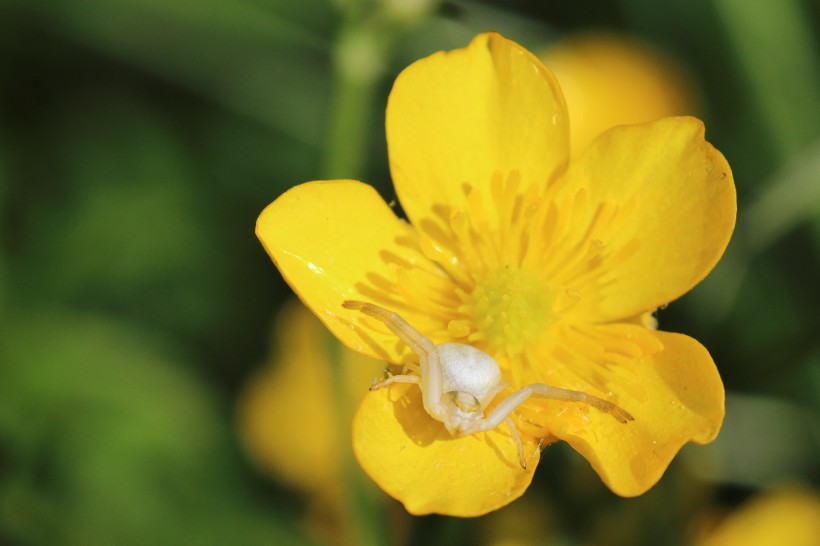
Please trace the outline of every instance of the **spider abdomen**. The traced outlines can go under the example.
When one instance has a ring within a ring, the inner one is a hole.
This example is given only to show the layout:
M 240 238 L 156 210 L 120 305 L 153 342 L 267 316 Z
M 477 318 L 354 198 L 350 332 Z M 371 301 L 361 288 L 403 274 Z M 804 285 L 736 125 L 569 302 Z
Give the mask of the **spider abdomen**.
M 501 374 L 499 366 L 491 356 L 471 346 L 454 343 L 444 343 L 437 346 L 439 354 L 443 392 L 458 392 L 471 394 L 477 401 L 482 401 L 501 383 Z

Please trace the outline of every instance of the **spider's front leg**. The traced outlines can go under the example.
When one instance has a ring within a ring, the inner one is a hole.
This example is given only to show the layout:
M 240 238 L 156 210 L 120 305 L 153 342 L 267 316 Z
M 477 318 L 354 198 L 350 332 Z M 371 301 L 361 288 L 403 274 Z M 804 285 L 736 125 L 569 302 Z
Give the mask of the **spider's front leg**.
M 571 401 L 584 403 L 610 415 L 618 421 L 624 424 L 635 419 L 633 416 L 617 405 L 607 400 L 584 392 L 561 388 L 552 387 L 544 384 L 532 384 L 527 387 L 534 396 L 559 400 Z
M 511 394 L 500 402 L 482 422 L 482 430 L 489 430 L 495 428 L 526 400 L 532 396 L 557 400 L 583 403 L 592 406 L 601 411 L 609 414 L 621 423 L 626 423 L 635 419 L 629 413 L 613 403 L 598 397 L 579 391 L 548 386 L 544 384 L 537 383 L 526 386 Z
M 543 384 L 532 384 L 519 389 L 502 400 L 487 417 L 481 420 L 472 432 L 484 432 L 495 429 L 504 421 L 507 425 L 517 448 L 519 458 L 522 468 L 526 468 L 526 461 L 523 454 L 523 444 L 515 424 L 511 417 L 512 412 L 529 398 L 533 396 L 558 400 L 584 403 L 611 415 L 622 424 L 635 419 L 629 413 L 613 403 L 598 397 L 579 391 L 554 387 Z
M 410 383 L 418 383 L 421 389 L 423 405 L 426 412 L 439 421 L 444 421 L 444 409 L 441 401 L 442 389 L 442 379 L 439 354 L 434 343 L 414 328 L 396 313 L 370 303 L 348 300 L 341 304 L 347 309 L 357 310 L 382 322 L 402 341 L 409 346 L 418 357 L 421 370 L 421 375 L 420 379 L 414 376 L 404 375 L 392 376 L 381 382 L 375 384 L 371 389 L 383 387 L 395 382 Z

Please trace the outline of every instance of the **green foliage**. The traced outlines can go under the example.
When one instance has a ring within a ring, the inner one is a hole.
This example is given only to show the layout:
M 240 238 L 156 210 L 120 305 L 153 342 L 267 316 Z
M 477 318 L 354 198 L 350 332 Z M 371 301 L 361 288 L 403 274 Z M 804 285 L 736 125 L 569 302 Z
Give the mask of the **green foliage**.
M 159 326 L 188 332 L 213 328 L 227 305 L 218 288 L 226 283 L 221 265 L 218 227 L 208 220 L 209 204 L 195 185 L 196 171 L 177 138 L 157 118 L 128 96 L 94 97 L 93 107 L 73 102 L 67 115 L 54 114 L 52 143 L 58 152 L 49 159 L 59 179 L 51 184 L 51 191 L 37 199 L 38 206 L 21 219 L 26 224 L 15 244 L 19 252 L 14 273 L 22 290 L 39 298 L 118 310 Z M 203 276 L 204 264 L 216 264 Z
M 228 448 L 231 437 L 216 394 L 162 342 L 128 326 L 98 317 L 45 307 L 15 312 L 0 337 L 0 443 L 3 447 L 3 473 L 0 482 L 0 527 L 9 538 L 28 544 L 267 544 L 275 538 L 297 544 L 297 535 L 282 522 L 252 506 L 235 470 L 234 453 Z
M 0 321 L 3 317 L 3 309 L 6 297 L 6 271 L 5 273 L 6 266 L 3 253 L 0 250 Z M 5 164 L 2 154 L 2 145 L 0 145 L 0 225 L 2 225 L 3 221 L 4 200 L 6 187 Z

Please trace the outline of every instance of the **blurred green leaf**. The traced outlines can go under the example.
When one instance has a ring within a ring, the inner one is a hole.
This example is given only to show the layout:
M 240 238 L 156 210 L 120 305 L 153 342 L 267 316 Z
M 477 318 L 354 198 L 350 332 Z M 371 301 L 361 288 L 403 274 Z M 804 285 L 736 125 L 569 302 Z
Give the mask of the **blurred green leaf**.
M 746 207 L 738 226 L 738 234 L 742 239 L 745 253 L 754 256 L 777 241 L 790 230 L 808 219 L 820 217 L 820 149 L 820 138 L 805 148 L 770 179 L 761 195 Z
M 329 34 L 336 15 L 330 4 L 320 0 L 297 2 L 272 1 L 267 3 L 244 0 L 225 2 L 214 0 L 75 0 L 71 2 L 56 0 L 13 0 L 11 14 L 17 12 L 75 40 L 178 83 L 240 114 L 273 127 L 299 141 L 318 146 L 323 136 L 323 118 L 329 81 Z
M 741 289 L 750 270 L 762 254 L 802 223 L 820 216 L 820 141 L 816 141 L 803 150 L 764 183 L 762 193 L 754 200 L 739 212 L 738 222 L 733 239 L 721 261 L 710 275 L 693 292 L 696 312 L 702 315 L 701 319 L 714 324 L 724 320 L 736 305 L 743 305 Z M 779 280 L 771 280 L 766 288 L 757 287 L 748 293 L 751 299 L 770 311 L 772 304 L 776 307 L 782 304 L 783 298 L 772 298 L 772 293 L 783 293 L 782 287 L 777 287 Z M 741 316 L 759 316 L 777 329 L 782 327 L 783 316 L 776 317 L 769 312 L 763 315 L 756 313 Z M 759 334 L 769 337 L 770 332 L 757 331 L 752 340 Z
M 746 396 L 734 394 L 727 397 L 726 418 L 720 434 L 715 442 L 705 447 L 687 450 L 686 459 L 693 473 L 707 480 L 758 488 L 796 481 L 812 472 L 820 455 L 820 446 L 813 442 L 809 433 L 816 429 L 817 415 L 816 410 L 776 398 L 756 396 Z
M 820 134 L 820 58 L 810 24 L 811 19 L 804 1 L 796 0 L 762 0 L 752 3 L 741 0 L 718 0 L 714 5 L 736 57 L 737 64 L 745 77 L 748 91 L 755 101 L 758 115 L 762 118 L 767 132 L 761 137 L 769 140 L 781 159 L 787 159 Z
M 259 212 L 278 195 L 296 184 L 317 178 L 317 166 L 320 154 L 316 148 L 306 146 L 237 116 L 216 112 L 208 117 L 206 126 L 201 135 L 204 148 L 198 153 L 199 167 L 208 174 L 218 193 L 210 198 L 218 200 L 220 214 L 230 216 L 222 219 L 239 233 L 241 228 L 242 234 L 247 234 Z
M 223 286 L 230 262 L 220 250 L 219 227 L 209 220 L 211 210 L 195 168 L 177 136 L 149 110 L 127 96 L 90 94 L 82 101 L 67 101 L 69 112 L 54 112 L 51 138 L 58 153 L 49 166 L 60 177 L 46 182 L 50 188 L 23 188 L 17 197 L 29 203 L 14 242 L 22 258 L 15 261 L 14 280 L 26 297 L 57 300 L 129 314 L 150 323 L 186 333 L 207 331 L 215 328 L 229 303 L 219 288 Z
M 805 393 L 804 398 L 808 403 L 816 418 L 810 422 L 810 428 L 809 432 L 816 452 L 820 452 L 820 350 L 817 350 L 805 363 L 805 374 L 796 378 L 799 382 L 799 388 Z
M 303 539 L 282 522 L 250 504 L 235 467 L 227 427 L 213 391 L 171 356 L 173 351 L 158 340 L 117 323 L 49 308 L 19 313 L 0 333 L 0 527 L 27 544 L 121 544 L 238 544 L 303 543 Z
M 4 219 L 5 195 L 7 183 L 6 180 L 6 172 L 4 158 L 2 154 L 4 150 L 2 146 L 3 139 L 0 137 L 0 228 L 5 225 Z M 2 244 L 2 237 L 0 237 L 0 319 L 3 315 L 3 309 L 6 297 L 6 264 L 5 249 Z

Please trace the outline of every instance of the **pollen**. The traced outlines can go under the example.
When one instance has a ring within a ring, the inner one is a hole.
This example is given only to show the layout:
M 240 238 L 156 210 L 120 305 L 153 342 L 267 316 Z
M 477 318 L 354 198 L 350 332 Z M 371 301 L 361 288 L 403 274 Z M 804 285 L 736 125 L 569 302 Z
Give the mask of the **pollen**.
M 524 349 L 538 343 L 555 319 L 554 307 L 555 297 L 541 276 L 535 272 L 525 269 L 510 267 L 503 267 L 485 275 L 477 284 L 465 303 L 465 310 L 470 317 L 476 330 L 471 337 L 476 341 L 482 341 L 490 350 L 504 352 L 511 356 L 521 353 Z

